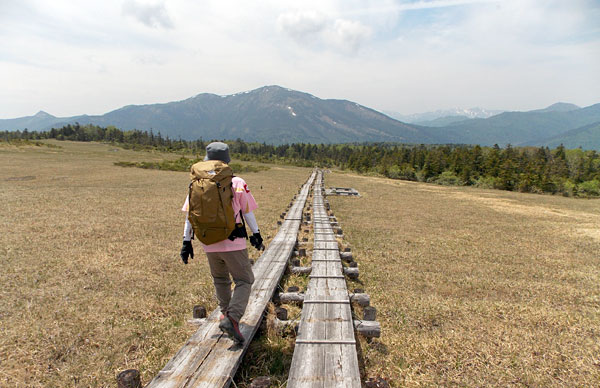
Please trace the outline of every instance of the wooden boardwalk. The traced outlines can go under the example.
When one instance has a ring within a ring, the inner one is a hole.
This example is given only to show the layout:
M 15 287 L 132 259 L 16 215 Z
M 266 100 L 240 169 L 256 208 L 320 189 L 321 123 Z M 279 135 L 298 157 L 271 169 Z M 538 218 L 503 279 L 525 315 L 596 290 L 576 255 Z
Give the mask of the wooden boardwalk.
M 264 311 L 284 273 L 296 243 L 304 206 L 316 174 L 314 171 L 301 190 L 275 237 L 253 267 L 255 279 L 246 311 L 240 323 L 240 329 L 246 339 L 244 345 L 235 345 L 231 339 L 221 333 L 218 327 L 220 310 L 216 308 L 200 327 L 146 387 L 155 388 L 228 387 L 232 380 L 247 348 L 256 332 L 263 316 Z
M 322 172 L 319 171 L 315 181 L 313 196 L 314 247 L 312 259 L 312 269 L 308 286 L 304 299 L 299 328 L 287 385 L 288 388 L 309 387 L 329 388 L 334 387 L 344 388 L 361 387 L 352 313 L 337 242 L 331 224 L 328 214 L 325 209 L 322 191 Z

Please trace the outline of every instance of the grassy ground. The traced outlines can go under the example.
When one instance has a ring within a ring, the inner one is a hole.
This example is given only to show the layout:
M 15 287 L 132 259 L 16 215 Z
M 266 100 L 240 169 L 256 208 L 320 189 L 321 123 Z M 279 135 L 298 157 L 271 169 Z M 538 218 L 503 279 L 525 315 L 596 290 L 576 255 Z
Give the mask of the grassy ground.
M 325 175 L 326 186 L 356 187 L 362 198 L 328 197 L 345 233 L 345 244 L 352 246 L 361 270 L 361 282 L 350 282 L 348 289 L 363 288 L 369 293 L 383 327 L 382 339 L 361 343 L 366 376 L 386 376 L 394 386 L 598 386 L 600 379 L 600 201 L 430 185 L 336 173 Z M 114 167 L 116 161 L 159 161 L 180 156 L 128 151 L 100 144 L 53 142 L 63 148 L 0 146 L 0 285 L 0 387 L 115 387 L 115 373 L 126 368 L 138 368 L 147 383 L 195 330 L 186 324 L 194 304 L 216 307 L 208 269 L 198 246 L 193 262 L 185 267 L 178 258 L 184 218 L 180 208 L 186 193 L 188 173 Z M 267 171 L 243 174 L 261 207 L 256 214 L 264 235 L 274 237 L 277 218 L 309 174 L 309 169 L 274 167 Z M 264 334 L 251 348 L 237 379 L 243 387 L 251 376 L 268 373 L 285 376 L 290 342 Z M 284 285 L 304 285 L 305 279 L 288 276 Z
M 382 339 L 362 346 L 367 374 L 386 376 L 396 386 L 445 386 L 600 387 L 600 202 L 596 200 L 576 200 L 567 198 L 465 188 L 455 188 L 334 173 L 325 175 L 326 186 L 354 187 L 362 194 L 361 198 L 329 197 L 332 207 L 357 258 L 365 291 L 370 294 L 383 328 Z
M 203 304 L 211 309 L 216 307 L 210 275 L 200 246 L 196 244 L 196 258 L 184 267 L 178 255 L 182 239 L 184 215 L 180 210 L 186 194 L 189 174 L 183 173 L 118 167 L 112 164 L 117 161 L 158 161 L 179 156 L 128 151 L 101 144 L 54 142 L 63 148 L 3 146 L 0 150 L 0 265 L 0 387 L 114 387 L 116 372 L 129 368 L 141 369 L 143 382 L 148 382 L 195 330 L 186 323 L 195 304 Z M 274 236 L 279 215 L 309 175 L 309 169 L 273 167 L 267 171 L 243 174 L 260 206 L 256 213 L 263 235 L 269 238 Z M 252 249 L 251 256 L 257 258 L 257 251 Z

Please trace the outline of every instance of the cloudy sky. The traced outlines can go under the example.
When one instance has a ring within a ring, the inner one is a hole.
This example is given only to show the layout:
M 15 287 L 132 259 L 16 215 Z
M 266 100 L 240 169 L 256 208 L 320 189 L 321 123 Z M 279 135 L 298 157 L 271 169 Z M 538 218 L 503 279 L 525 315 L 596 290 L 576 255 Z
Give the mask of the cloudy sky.
M 225 95 L 275 84 L 313 94 L 317 97 L 347 99 L 380 110 L 391 110 L 406 114 L 454 107 L 514 110 L 530 110 L 563 101 L 585 106 L 600 102 L 600 0 L 314 0 L 266 0 L 248 2 L 223 0 L 79 0 L 0 0 L 0 118 L 22 117 L 43 110 L 58 116 L 104 113 L 128 104 L 143 104 L 181 100 L 203 92 Z

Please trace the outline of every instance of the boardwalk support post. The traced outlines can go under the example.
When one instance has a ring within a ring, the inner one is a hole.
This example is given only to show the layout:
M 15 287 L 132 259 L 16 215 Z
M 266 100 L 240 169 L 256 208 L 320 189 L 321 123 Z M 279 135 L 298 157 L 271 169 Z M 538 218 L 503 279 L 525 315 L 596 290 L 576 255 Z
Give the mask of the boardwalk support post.
M 304 296 L 306 296 L 302 293 L 296 292 L 288 292 L 284 293 L 279 293 L 280 302 L 283 304 L 298 303 L 302 303 L 304 300 Z
M 355 320 L 354 325 L 357 332 L 361 335 L 369 339 L 372 338 L 379 338 L 381 334 L 381 326 L 379 322 L 375 321 L 376 317 L 376 310 L 373 306 L 369 306 L 364 308 L 363 313 L 363 320 Z
M 376 308 L 371 306 L 367 307 L 366 306 L 364 310 L 363 311 L 363 319 L 366 321 L 375 321 L 376 319 Z
M 381 334 L 381 327 L 379 322 L 373 321 L 366 321 L 354 320 L 354 326 L 357 332 L 361 335 L 367 338 L 379 338 Z
M 278 320 L 287 320 L 288 318 L 288 310 L 282 307 L 277 307 L 275 310 L 275 314 Z
M 141 379 L 139 371 L 134 369 L 129 369 L 119 373 L 117 377 L 117 388 L 142 388 Z
M 357 267 L 344 267 L 344 274 L 349 277 L 347 278 L 354 279 L 352 280 L 358 279 L 359 275 L 359 271 Z
M 365 388 L 390 388 L 389 384 L 386 380 L 381 377 L 373 378 L 372 377 L 365 381 Z
M 193 307 L 193 318 L 196 319 L 206 318 L 207 316 L 207 312 L 205 307 L 203 306 L 197 305 Z
M 352 303 L 355 303 L 361 306 L 366 307 L 370 305 L 370 298 L 368 294 L 362 293 L 351 293 L 350 292 L 349 297 Z
M 288 334 L 290 329 L 292 330 L 294 335 L 296 335 L 298 331 L 298 327 L 300 322 L 299 320 L 282 320 L 278 318 L 274 318 L 270 323 L 271 327 L 280 335 Z
M 312 269 L 312 267 L 294 266 L 293 265 L 290 269 L 291 273 L 298 274 L 310 274 Z
M 271 384 L 271 378 L 267 376 L 261 376 L 254 378 L 251 383 L 250 388 L 268 388 Z

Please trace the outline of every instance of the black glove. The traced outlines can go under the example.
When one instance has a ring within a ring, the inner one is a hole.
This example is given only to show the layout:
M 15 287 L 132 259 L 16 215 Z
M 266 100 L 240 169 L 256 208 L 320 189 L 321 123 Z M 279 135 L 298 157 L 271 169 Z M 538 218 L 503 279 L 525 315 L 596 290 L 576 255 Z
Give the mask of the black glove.
M 249 237 L 250 243 L 253 246 L 258 250 L 264 250 L 263 239 L 260 233 L 260 231 L 258 231 L 251 236 Z
M 188 257 L 194 258 L 194 253 L 192 244 L 191 240 L 189 241 L 185 241 L 184 239 L 183 244 L 180 253 L 181 258 L 184 264 L 188 264 Z

